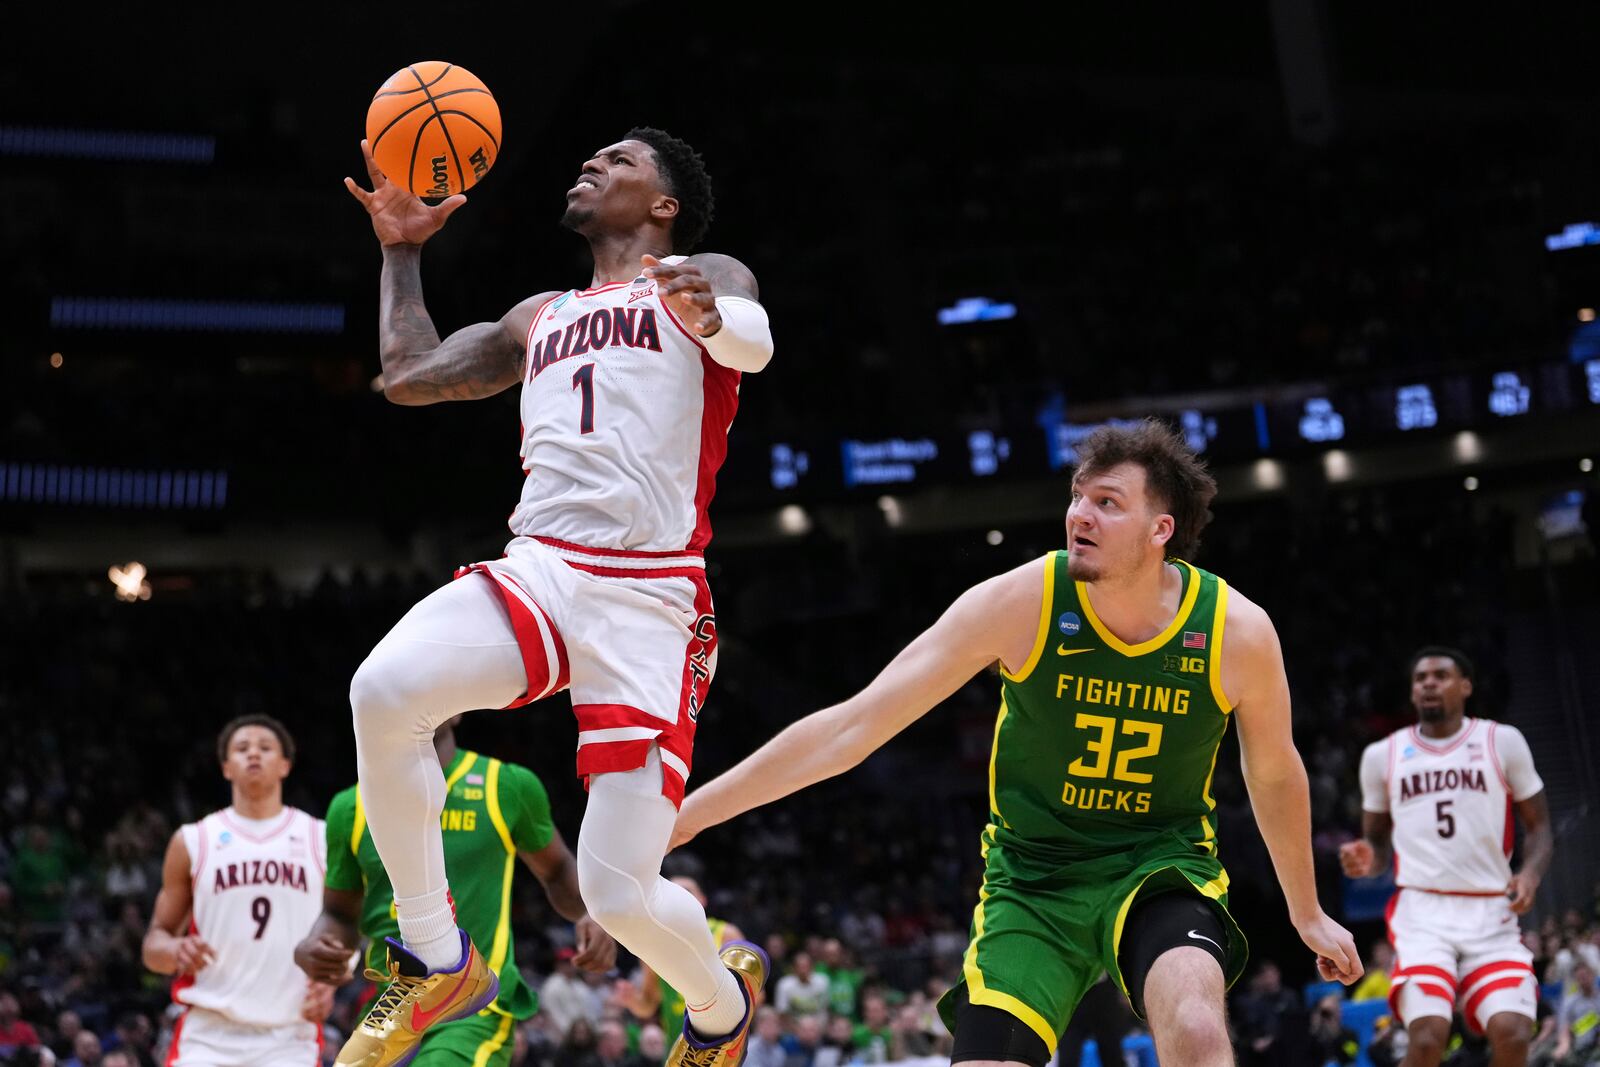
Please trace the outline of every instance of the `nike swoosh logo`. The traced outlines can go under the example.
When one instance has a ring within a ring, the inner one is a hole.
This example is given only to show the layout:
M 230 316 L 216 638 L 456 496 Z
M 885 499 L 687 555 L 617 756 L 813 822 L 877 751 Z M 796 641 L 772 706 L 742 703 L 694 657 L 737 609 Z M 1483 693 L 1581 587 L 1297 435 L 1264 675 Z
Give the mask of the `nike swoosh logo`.
M 1192 939 L 1205 941 L 1217 947 L 1219 951 L 1224 951 L 1221 945 L 1210 938 L 1200 934 L 1195 930 L 1191 929 L 1186 935 Z
M 469 983 L 463 980 L 458 982 L 455 990 L 451 996 L 430 1011 L 424 1011 L 419 1003 L 414 1005 L 411 1020 L 411 1027 L 414 1032 L 421 1032 L 432 1023 L 458 1000 L 466 989 Z
M 1064 644 L 1058 645 L 1057 654 L 1061 656 L 1068 656 L 1095 651 L 1091 648 L 1068 649 Z

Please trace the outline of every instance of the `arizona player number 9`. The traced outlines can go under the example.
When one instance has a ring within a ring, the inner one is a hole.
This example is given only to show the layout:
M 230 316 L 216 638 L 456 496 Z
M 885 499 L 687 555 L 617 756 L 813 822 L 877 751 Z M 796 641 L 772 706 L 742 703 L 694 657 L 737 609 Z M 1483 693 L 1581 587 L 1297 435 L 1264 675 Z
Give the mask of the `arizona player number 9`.
M 253 939 L 260 940 L 264 933 L 271 914 L 271 902 L 265 895 L 254 899 L 251 905 L 251 917 L 258 924 Z

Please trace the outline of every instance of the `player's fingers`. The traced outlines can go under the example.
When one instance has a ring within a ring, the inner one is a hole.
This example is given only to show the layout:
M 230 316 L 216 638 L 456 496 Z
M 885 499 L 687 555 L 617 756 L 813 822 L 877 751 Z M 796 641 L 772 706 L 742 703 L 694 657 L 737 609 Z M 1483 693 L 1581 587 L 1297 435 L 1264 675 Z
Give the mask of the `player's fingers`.
M 1338 947 L 1343 958 L 1341 972 L 1346 983 L 1360 977 L 1364 970 L 1359 953 L 1351 936 L 1346 932 L 1341 931 L 1342 936 L 1338 940 Z
M 344 177 L 344 185 L 354 198 L 364 206 L 368 206 L 372 197 L 372 194 L 362 189 L 351 177 Z
M 360 146 L 367 169 L 375 189 L 385 182 L 386 178 L 375 162 L 369 143 L 366 139 L 362 139 Z
M 661 290 L 664 295 L 709 290 L 709 282 L 702 276 L 698 274 L 682 274 L 673 278 L 662 286 Z
M 646 268 L 652 268 L 661 265 L 661 261 L 656 257 L 650 254 L 646 253 L 641 256 L 641 263 Z
M 452 214 L 466 203 L 468 198 L 463 194 L 456 194 L 447 198 L 433 209 L 441 222 L 448 219 Z

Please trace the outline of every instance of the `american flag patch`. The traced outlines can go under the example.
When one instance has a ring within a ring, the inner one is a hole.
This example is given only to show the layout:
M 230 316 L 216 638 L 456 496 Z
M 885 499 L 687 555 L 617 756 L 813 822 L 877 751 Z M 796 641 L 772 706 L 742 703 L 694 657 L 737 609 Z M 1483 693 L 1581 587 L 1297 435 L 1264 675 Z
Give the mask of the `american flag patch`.
M 1202 632 L 1198 632 L 1185 631 L 1183 635 L 1182 648 L 1204 649 L 1206 646 L 1206 634 Z
M 469 773 L 465 777 L 465 782 L 469 785 L 484 785 L 485 779 L 482 774 Z

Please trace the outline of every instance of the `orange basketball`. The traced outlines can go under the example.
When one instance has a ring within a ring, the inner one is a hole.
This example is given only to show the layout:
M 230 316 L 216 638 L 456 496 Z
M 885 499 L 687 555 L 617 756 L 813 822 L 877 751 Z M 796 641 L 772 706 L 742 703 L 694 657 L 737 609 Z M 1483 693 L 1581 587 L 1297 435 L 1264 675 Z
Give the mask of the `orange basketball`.
M 365 128 L 372 154 L 380 170 L 392 182 L 421 197 L 438 198 L 464 192 L 483 178 L 498 156 L 502 120 L 496 102 L 483 82 L 464 68 L 440 61 L 423 61 L 404 67 L 383 83 L 370 104 Z

